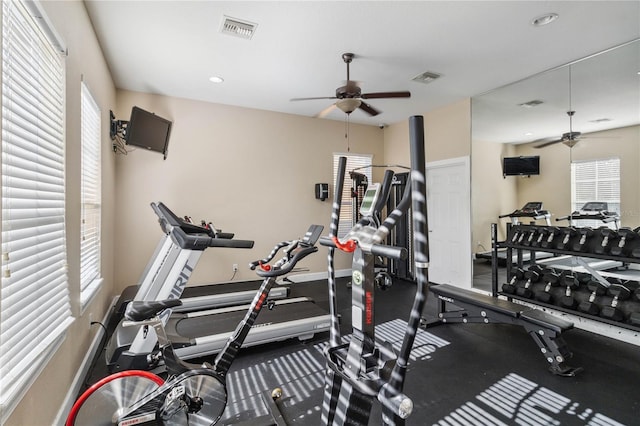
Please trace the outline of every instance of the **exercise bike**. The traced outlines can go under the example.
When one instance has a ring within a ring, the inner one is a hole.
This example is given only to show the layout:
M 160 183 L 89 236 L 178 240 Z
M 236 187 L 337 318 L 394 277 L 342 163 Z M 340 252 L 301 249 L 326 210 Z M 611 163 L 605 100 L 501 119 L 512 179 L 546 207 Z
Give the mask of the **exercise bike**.
M 279 277 L 291 272 L 298 262 L 319 249 L 315 245 L 323 229 L 322 225 L 312 225 L 302 239 L 282 242 L 276 245 L 270 254 L 265 258 L 251 263 L 249 267 L 264 279 L 244 317 L 217 356 L 212 365 L 206 363 L 199 365 L 184 362 L 177 356 L 166 334 L 162 320 L 163 312 L 183 303 L 178 299 L 144 302 L 133 301 L 126 307 L 125 316 L 127 326 L 143 326 L 147 331 L 151 326 L 156 334 L 168 375 L 167 381 L 150 372 L 138 370 L 121 371 L 106 377 L 87 389 L 78 399 L 68 415 L 66 426 L 81 425 L 188 425 L 213 425 L 220 419 L 226 407 L 227 395 L 225 378 L 231 365 L 267 299 L 269 291 Z M 283 425 L 280 415 L 275 414 L 266 424 Z M 273 264 L 268 264 L 282 248 L 285 256 Z

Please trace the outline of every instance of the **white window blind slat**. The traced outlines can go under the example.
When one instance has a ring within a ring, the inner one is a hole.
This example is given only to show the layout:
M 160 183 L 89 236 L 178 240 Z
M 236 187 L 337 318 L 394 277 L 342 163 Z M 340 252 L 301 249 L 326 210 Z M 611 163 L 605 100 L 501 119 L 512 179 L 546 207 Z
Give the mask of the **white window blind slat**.
M 81 249 L 80 275 L 81 299 L 84 305 L 90 298 L 97 288 L 94 284 L 100 282 L 100 257 L 101 239 L 100 235 L 101 217 L 101 182 L 100 151 L 101 113 L 87 86 L 81 83 L 81 129 L 82 147 L 81 196 L 82 200 Z
M 35 20 L 29 9 L 37 6 L 17 0 L 2 2 L 2 225 L 3 276 L 1 280 L 0 305 L 0 423 L 4 422 L 19 398 L 48 358 L 54 342 L 58 342 L 72 321 L 66 268 L 64 150 L 64 59 L 48 38 L 54 31 L 44 27 L 47 21 L 45 15 Z

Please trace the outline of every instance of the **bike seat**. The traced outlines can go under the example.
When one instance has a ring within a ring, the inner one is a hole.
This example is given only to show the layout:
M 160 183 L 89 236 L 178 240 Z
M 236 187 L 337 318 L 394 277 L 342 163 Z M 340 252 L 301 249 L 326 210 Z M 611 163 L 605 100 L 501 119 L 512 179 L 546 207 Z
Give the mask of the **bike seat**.
M 127 306 L 124 316 L 127 320 L 134 321 L 143 321 L 152 318 L 160 312 L 168 308 L 182 305 L 182 301 L 179 299 L 166 299 L 168 300 L 156 301 L 132 301 Z

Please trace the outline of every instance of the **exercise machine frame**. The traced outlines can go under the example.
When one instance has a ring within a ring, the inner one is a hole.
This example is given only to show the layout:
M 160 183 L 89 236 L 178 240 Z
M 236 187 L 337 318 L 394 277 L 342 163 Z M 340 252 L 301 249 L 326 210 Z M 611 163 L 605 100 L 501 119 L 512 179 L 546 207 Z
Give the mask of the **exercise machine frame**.
M 327 369 L 321 419 L 324 425 L 367 425 L 374 398 L 382 404 L 382 422 L 389 425 L 402 425 L 413 410 L 413 402 L 403 392 L 408 359 L 415 338 L 427 292 L 428 245 L 426 231 L 427 227 L 425 175 L 424 130 L 423 118 L 419 115 L 409 118 L 412 173 L 410 191 L 406 191 L 404 198 L 380 225 L 372 218 L 364 218 L 352 228 L 342 241 L 337 238 L 338 223 L 346 163 L 346 158 L 340 157 L 334 195 L 330 235 L 320 239 L 320 244 L 328 246 L 328 281 L 331 322 L 329 346 L 326 350 Z M 406 212 L 412 203 L 415 255 L 416 293 L 401 348 L 397 356 L 388 343 L 376 340 L 374 314 L 375 287 L 374 264 L 375 256 L 397 259 L 407 258 L 407 249 L 384 245 L 386 238 L 398 219 Z M 336 248 L 353 253 L 352 272 L 352 334 L 349 344 L 341 344 L 336 293 L 334 254 Z M 385 177 L 378 213 L 382 210 L 390 184 Z

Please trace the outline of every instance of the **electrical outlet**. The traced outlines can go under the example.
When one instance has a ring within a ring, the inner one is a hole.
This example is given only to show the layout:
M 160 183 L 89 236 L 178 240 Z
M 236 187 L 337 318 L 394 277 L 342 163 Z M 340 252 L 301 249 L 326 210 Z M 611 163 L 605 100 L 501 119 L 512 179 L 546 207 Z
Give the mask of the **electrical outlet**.
M 238 264 L 235 264 L 235 262 L 232 266 L 232 268 L 233 272 L 237 272 L 238 270 Z

